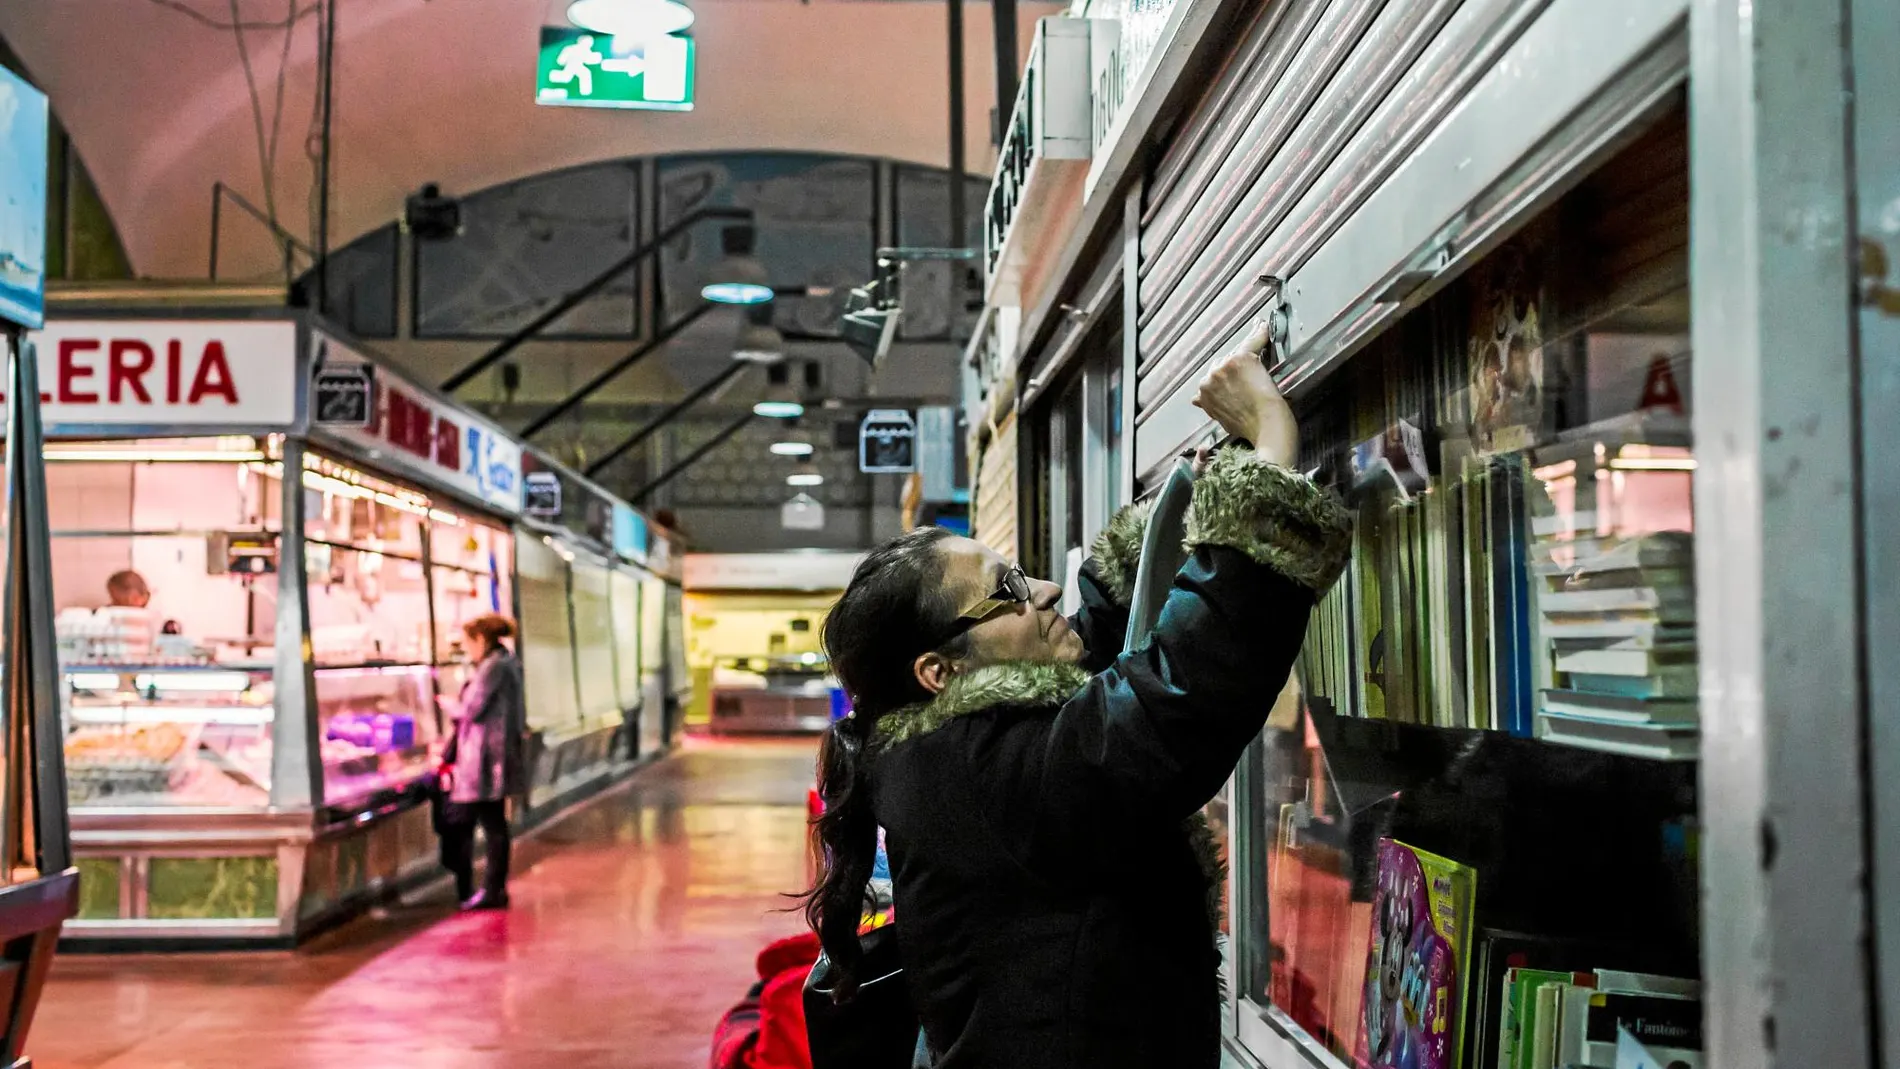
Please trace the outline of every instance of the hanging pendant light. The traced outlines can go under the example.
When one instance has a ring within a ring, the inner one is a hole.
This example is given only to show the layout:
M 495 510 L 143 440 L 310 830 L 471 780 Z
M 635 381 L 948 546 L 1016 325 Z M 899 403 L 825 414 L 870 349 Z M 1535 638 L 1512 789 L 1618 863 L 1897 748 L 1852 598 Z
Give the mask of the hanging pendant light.
M 798 487 L 809 487 L 821 485 L 826 481 L 814 462 L 807 460 L 800 464 L 786 479 L 787 485 Z
M 749 223 L 725 228 L 721 235 L 723 257 L 707 271 L 700 295 L 706 300 L 721 304 L 750 305 L 768 304 L 774 299 L 774 292 L 765 268 L 754 253 L 756 242 L 756 228 Z
M 785 358 L 783 336 L 772 324 L 774 306 L 769 303 L 752 305 L 746 309 L 747 323 L 737 337 L 732 355 L 734 360 L 763 364 L 775 364 Z
M 799 391 L 792 383 L 789 367 L 785 362 L 768 366 L 768 384 L 765 394 L 753 407 L 754 414 L 766 418 L 790 419 L 802 416 L 804 407 Z

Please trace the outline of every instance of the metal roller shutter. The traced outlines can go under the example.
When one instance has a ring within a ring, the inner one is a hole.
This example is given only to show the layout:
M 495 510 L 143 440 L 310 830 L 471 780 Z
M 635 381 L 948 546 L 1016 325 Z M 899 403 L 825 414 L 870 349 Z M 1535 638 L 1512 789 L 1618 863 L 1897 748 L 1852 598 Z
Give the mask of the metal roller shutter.
M 1579 0 L 1289 0 L 1265 5 L 1241 33 L 1232 56 L 1185 119 L 1151 172 L 1143 211 L 1139 284 L 1136 471 L 1146 476 L 1205 425 L 1185 406 L 1186 386 L 1208 360 L 1231 344 L 1265 309 L 1269 293 L 1256 282 L 1262 272 L 1293 280 L 1375 194 L 1388 184 L 1434 180 L 1405 165 L 1461 116 L 1461 105 L 1508 74 L 1538 93 L 1534 78 L 1500 61 L 1563 63 L 1562 49 L 1527 50 L 1520 43 L 1534 24 L 1581 21 L 1590 14 Z M 1660 0 L 1646 16 L 1617 21 L 1615 12 L 1598 11 L 1595 47 L 1611 52 L 1586 72 L 1599 89 L 1653 42 L 1653 27 L 1677 16 L 1680 2 Z M 1556 91 L 1544 91 L 1556 115 L 1536 118 L 1554 127 L 1574 110 Z M 1483 191 L 1502 174 L 1465 175 Z M 1499 143 L 1513 143 L 1513 131 L 1500 131 Z

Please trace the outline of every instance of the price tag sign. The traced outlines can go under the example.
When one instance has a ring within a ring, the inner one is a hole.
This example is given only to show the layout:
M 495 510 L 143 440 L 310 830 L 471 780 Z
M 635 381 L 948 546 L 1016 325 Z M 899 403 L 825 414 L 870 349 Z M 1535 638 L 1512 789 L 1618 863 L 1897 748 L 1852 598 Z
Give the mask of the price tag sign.
M 867 474 L 888 473 L 910 473 L 916 470 L 916 451 L 917 427 L 909 410 L 871 410 L 861 422 L 859 430 L 860 471 Z
M 370 427 L 374 416 L 374 372 L 372 366 L 359 364 L 326 367 L 316 373 L 314 380 L 313 405 L 316 423 L 328 426 Z

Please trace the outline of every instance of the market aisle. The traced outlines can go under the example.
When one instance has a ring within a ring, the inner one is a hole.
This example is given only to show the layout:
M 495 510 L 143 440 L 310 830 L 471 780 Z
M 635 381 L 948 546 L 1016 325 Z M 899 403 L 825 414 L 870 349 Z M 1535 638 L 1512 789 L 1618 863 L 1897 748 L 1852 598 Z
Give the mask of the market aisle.
M 630 788 L 592 805 L 525 845 L 511 913 L 459 916 L 447 913 L 447 897 L 353 926 L 298 953 L 142 958 L 59 958 L 28 1047 L 38 1069 L 330 1069 L 340 1065 L 418 1069 L 695 1069 L 704 1065 L 712 1026 L 754 981 L 753 958 L 765 943 L 798 927 L 780 895 L 804 880 L 804 793 L 812 776 L 813 745 L 807 741 L 693 742 L 682 753 L 643 772 Z

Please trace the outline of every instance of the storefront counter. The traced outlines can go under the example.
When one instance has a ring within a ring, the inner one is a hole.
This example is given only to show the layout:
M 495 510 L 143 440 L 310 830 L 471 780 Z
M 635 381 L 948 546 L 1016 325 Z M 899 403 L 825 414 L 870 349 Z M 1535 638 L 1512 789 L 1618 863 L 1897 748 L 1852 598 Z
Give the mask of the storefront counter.
M 248 318 L 54 320 L 36 339 L 56 383 L 68 383 L 98 352 L 189 354 L 211 386 L 196 402 L 138 391 L 81 393 L 56 385 L 45 460 L 64 753 L 83 890 L 68 945 L 120 949 L 287 946 L 439 871 L 429 783 L 470 668 L 462 626 L 487 612 L 515 618 L 526 685 L 527 796 L 517 818 L 530 824 L 631 772 L 640 751 L 627 725 L 642 712 L 639 583 L 598 532 L 530 521 L 522 512 L 523 446 L 489 423 L 360 352 L 306 317 L 280 311 Z M 336 386 L 320 406 L 310 394 Z

